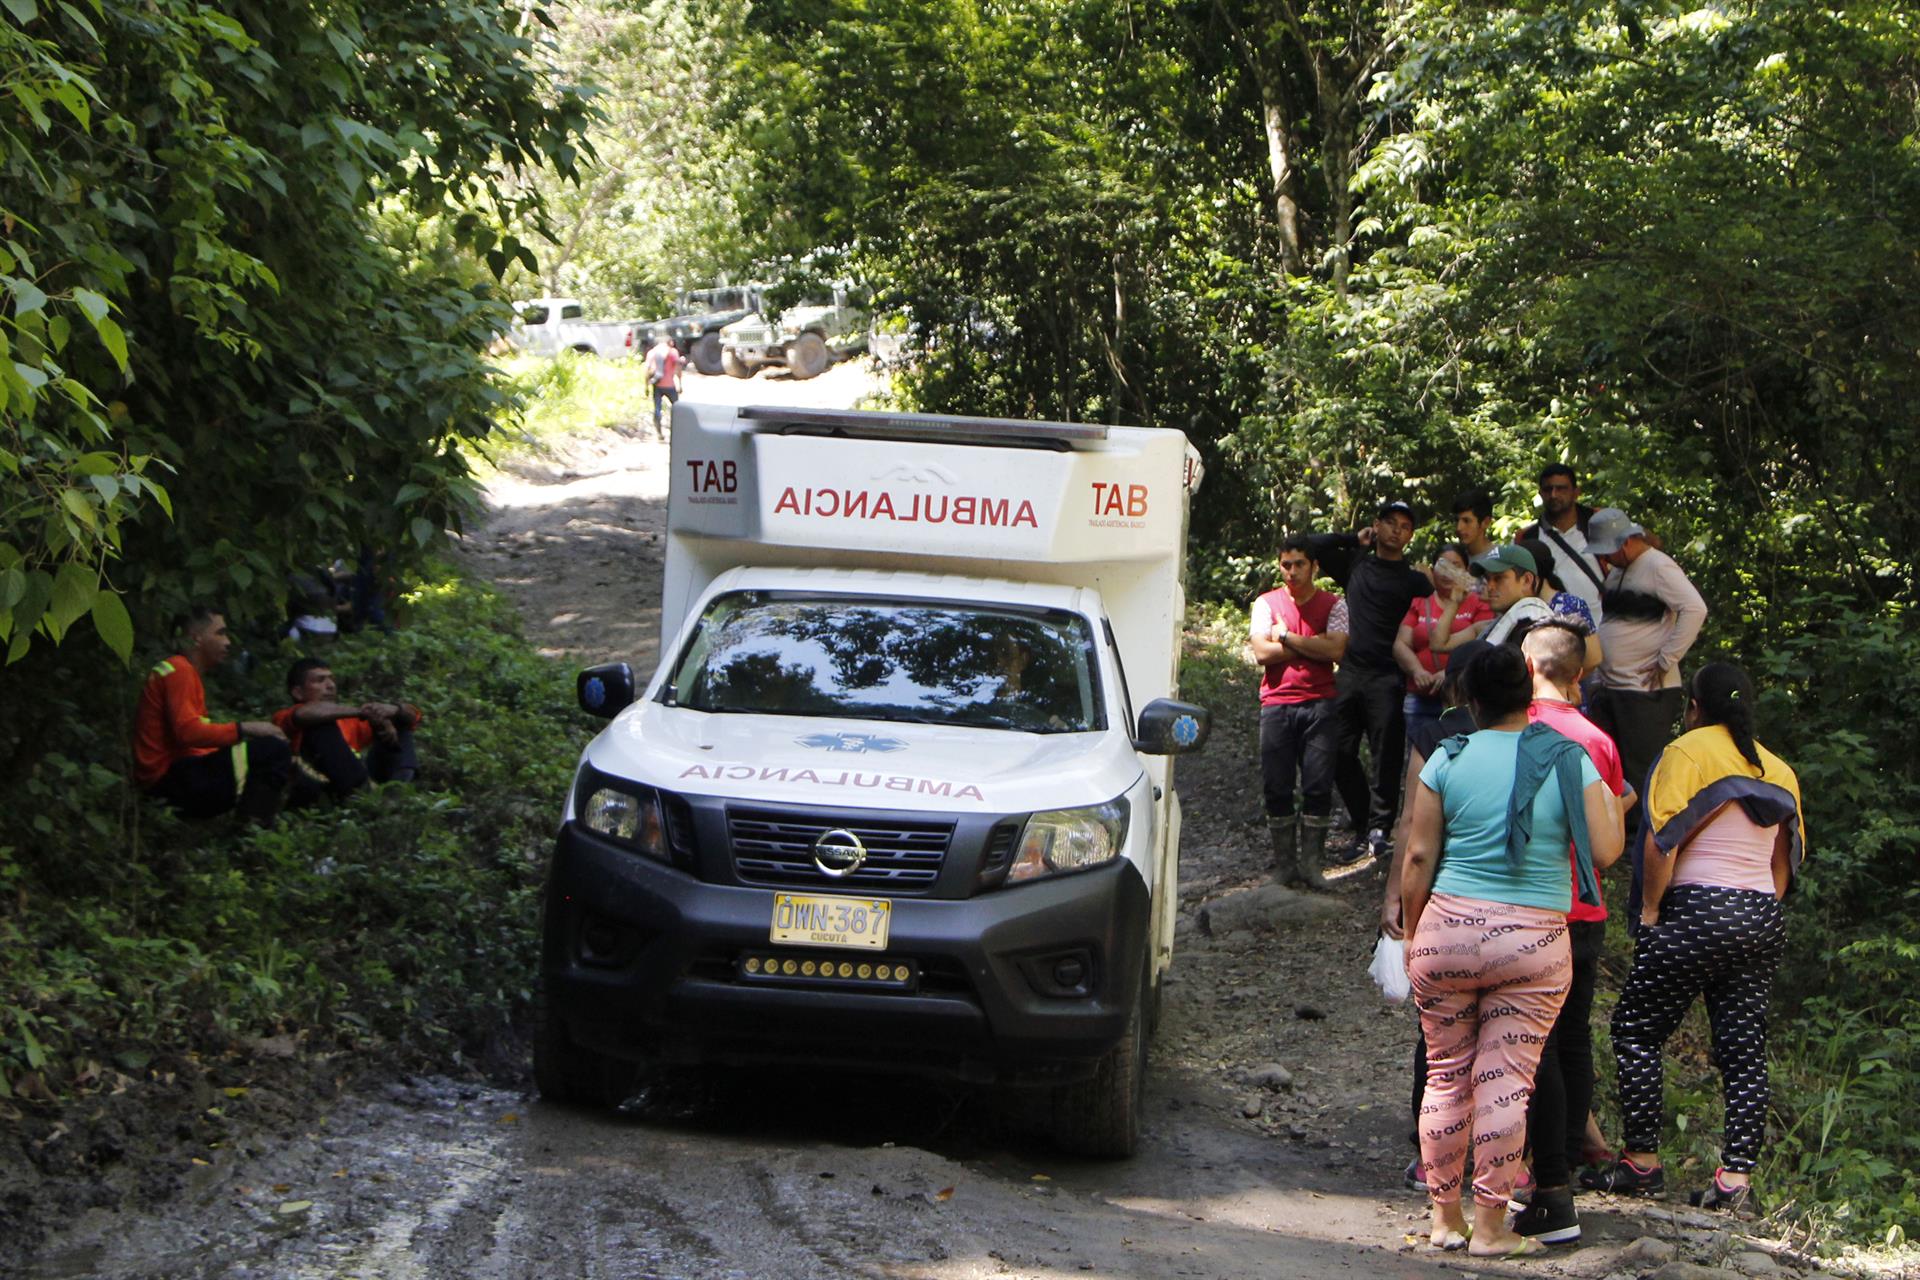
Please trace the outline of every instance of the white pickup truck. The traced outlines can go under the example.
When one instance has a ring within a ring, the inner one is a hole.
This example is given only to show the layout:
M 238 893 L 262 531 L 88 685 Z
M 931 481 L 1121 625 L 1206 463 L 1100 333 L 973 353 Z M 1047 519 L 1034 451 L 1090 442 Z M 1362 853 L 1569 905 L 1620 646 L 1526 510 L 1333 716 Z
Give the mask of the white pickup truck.
M 583 752 L 546 882 L 535 1075 L 549 1099 L 615 1106 L 637 1086 L 641 1064 L 819 1063 L 1049 1089 L 1057 1140 L 1080 1154 L 1131 1155 L 1140 1131 L 1146 1048 L 1173 948 L 1180 822 L 1169 757 L 1204 743 L 1209 712 L 1176 700 L 1188 504 L 1199 463 L 1179 431 L 843 411 L 680 405 L 674 410 L 661 663 L 641 690 L 625 662 L 586 669 L 577 682 L 582 707 L 613 721 Z
M 536 355 L 552 357 L 566 350 L 608 358 L 622 358 L 644 353 L 644 326 L 638 322 L 584 322 L 582 303 L 566 298 L 538 298 L 513 302 L 515 322 L 507 337 L 514 347 Z

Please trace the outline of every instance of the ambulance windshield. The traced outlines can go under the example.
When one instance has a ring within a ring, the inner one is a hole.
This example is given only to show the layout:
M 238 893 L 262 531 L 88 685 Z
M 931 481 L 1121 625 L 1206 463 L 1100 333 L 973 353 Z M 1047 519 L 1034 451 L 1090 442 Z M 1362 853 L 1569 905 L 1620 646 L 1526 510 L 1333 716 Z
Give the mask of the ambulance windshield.
M 665 703 L 699 711 L 885 720 L 1048 733 L 1102 731 L 1106 724 L 1098 682 L 1093 633 L 1085 619 L 1069 612 L 953 602 L 904 601 L 777 592 L 733 592 L 714 599 L 705 612 L 661 698 Z

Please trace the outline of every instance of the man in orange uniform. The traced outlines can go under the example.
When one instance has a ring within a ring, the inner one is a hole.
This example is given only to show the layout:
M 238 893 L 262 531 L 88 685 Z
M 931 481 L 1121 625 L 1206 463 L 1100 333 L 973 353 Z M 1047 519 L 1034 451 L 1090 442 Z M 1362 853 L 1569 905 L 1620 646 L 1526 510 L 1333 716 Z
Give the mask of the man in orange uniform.
M 369 782 L 411 782 L 418 767 L 412 731 L 423 716 L 413 705 L 374 701 L 354 705 L 337 703 L 337 682 L 328 664 L 310 656 L 295 661 L 288 670 L 286 684 L 294 704 L 274 713 L 273 723 L 286 732 L 299 759 L 325 777 L 328 791 L 341 798 Z M 318 798 L 301 784 L 296 800 Z
M 272 817 L 283 799 L 291 765 L 291 749 L 283 731 L 268 721 L 216 723 L 208 717 L 202 674 L 223 663 L 232 644 L 222 613 L 204 606 L 195 606 L 183 627 L 183 651 L 155 665 L 147 681 L 136 713 L 134 732 L 135 780 L 142 789 L 162 799 L 189 818 L 209 818 L 236 808 L 255 821 Z

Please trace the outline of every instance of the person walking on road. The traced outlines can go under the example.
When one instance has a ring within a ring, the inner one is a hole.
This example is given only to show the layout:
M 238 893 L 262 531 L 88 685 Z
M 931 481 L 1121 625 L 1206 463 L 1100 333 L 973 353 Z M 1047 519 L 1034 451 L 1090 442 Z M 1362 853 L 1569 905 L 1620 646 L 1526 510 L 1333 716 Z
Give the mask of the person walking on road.
M 1505 1219 L 1526 1136 L 1526 1114 L 1540 1052 L 1567 993 L 1572 968 L 1565 916 L 1573 899 L 1598 904 L 1597 871 L 1618 858 L 1622 841 L 1613 795 L 1580 745 L 1544 725 L 1529 724 L 1533 687 L 1525 659 L 1515 647 L 1495 646 L 1477 656 L 1462 678 L 1479 732 L 1444 741 L 1421 773 L 1402 874 L 1402 918 L 1409 937 L 1408 966 L 1427 1049 L 1428 1079 L 1420 1119 L 1421 1154 L 1432 1207 L 1431 1244 L 1489 1258 L 1544 1252 L 1546 1244 L 1511 1230 Z M 1469 1225 L 1461 1201 L 1468 1144 L 1474 1149 L 1473 1220 Z
M 1405 562 L 1405 549 L 1414 532 L 1413 508 L 1401 500 L 1382 503 L 1371 531 L 1371 554 L 1354 555 L 1362 540 L 1355 534 L 1324 535 L 1316 541 L 1316 560 L 1323 543 L 1353 558 L 1345 583 L 1349 630 L 1346 652 L 1336 675 L 1335 720 L 1339 755 L 1354 760 L 1364 735 L 1371 755 L 1370 807 L 1365 815 L 1353 812 L 1356 831 L 1365 830 L 1368 849 L 1376 859 L 1385 859 L 1400 802 L 1400 772 L 1404 762 L 1404 674 L 1395 658 L 1394 648 L 1400 625 L 1413 601 L 1431 595 L 1434 587 L 1426 571 Z M 1349 808 L 1358 803 L 1358 796 L 1348 796 Z
M 1710 1185 L 1692 1199 L 1700 1207 L 1745 1211 L 1752 1206 L 1751 1174 L 1760 1156 L 1769 1097 L 1766 1045 L 1771 982 L 1786 946 L 1782 901 L 1805 854 L 1800 791 L 1794 770 L 1756 741 L 1753 682 L 1739 666 L 1716 661 L 1698 670 L 1687 692 L 1686 733 L 1668 746 L 1654 767 L 1644 803 L 1647 815 L 1629 910 L 1638 912 L 1633 964 L 1611 1022 L 1624 1124 L 1623 1155 L 1613 1166 L 1581 1177 L 1587 1187 L 1616 1192 L 1660 1192 L 1665 1185 L 1658 1149 L 1663 1119 L 1663 1047 L 1696 997 L 1704 993 L 1711 1029 L 1712 1055 L 1722 1074 L 1725 1099 L 1723 1162 Z
M 1283 543 L 1279 559 L 1281 586 L 1255 599 L 1250 612 L 1250 645 L 1263 673 L 1260 689 L 1260 753 L 1265 811 L 1272 845 L 1275 881 L 1290 887 L 1323 889 L 1326 843 L 1333 787 L 1335 742 L 1331 715 L 1335 690 L 1335 665 L 1347 647 L 1348 609 L 1340 595 L 1317 588 L 1318 565 L 1307 539 L 1295 535 Z M 1301 791 L 1300 816 L 1295 820 L 1295 775 Z
M 1601 508 L 1589 521 L 1588 550 L 1610 566 L 1600 624 L 1601 660 L 1589 707 L 1590 716 L 1616 742 L 1628 780 L 1639 787 L 1660 751 L 1672 737 L 1683 703 L 1679 666 L 1699 634 L 1709 612 L 1703 598 L 1671 556 L 1649 544 L 1643 529 L 1618 508 Z
M 656 339 L 646 358 L 647 376 L 652 385 L 653 425 L 657 436 L 662 433 L 662 402 L 677 404 L 680 392 L 685 360 L 663 332 Z

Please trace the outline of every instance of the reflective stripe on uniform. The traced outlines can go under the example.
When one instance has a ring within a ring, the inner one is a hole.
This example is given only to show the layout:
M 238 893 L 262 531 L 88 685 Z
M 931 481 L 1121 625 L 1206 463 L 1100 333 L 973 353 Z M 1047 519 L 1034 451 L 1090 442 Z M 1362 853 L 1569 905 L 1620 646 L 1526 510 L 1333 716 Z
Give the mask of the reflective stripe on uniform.
M 248 760 L 245 742 L 243 738 L 234 744 L 231 749 L 233 757 L 233 770 L 236 794 L 244 790 L 247 778 Z

